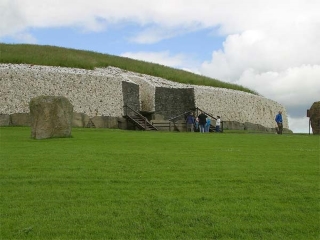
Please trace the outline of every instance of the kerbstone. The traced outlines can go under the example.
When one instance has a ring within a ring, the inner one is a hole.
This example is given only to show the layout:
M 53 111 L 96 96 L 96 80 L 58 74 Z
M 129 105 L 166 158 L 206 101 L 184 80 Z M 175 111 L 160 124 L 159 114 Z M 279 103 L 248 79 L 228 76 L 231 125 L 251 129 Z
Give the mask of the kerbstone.
M 9 126 L 10 124 L 10 115 L 8 114 L 0 114 L 0 126 Z
M 15 113 L 10 115 L 11 119 L 11 126 L 30 126 L 30 114 L 28 113 Z

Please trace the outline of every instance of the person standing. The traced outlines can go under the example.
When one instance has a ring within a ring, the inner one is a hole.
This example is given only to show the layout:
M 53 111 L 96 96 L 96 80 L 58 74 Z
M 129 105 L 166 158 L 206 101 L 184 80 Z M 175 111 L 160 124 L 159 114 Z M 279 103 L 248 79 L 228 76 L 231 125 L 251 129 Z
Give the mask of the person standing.
M 216 125 L 216 130 L 215 128 L 216 132 L 220 132 L 220 128 L 221 122 L 220 116 L 217 116 Z
M 193 111 L 192 113 L 191 111 L 187 117 L 186 121 L 187 127 L 187 132 L 194 132 L 194 129 L 195 119 L 193 115 Z
M 206 121 L 205 132 L 208 132 L 209 134 L 211 124 L 211 120 L 209 116 L 206 118 Z
M 198 116 L 195 120 L 195 131 L 198 132 L 199 126 L 199 121 Z
M 280 110 L 279 112 L 276 116 L 275 120 L 277 124 L 278 127 L 276 128 L 277 134 L 282 134 L 283 128 L 282 112 Z
M 206 119 L 207 117 L 202 111 L 198 117 L 199 121 L 200 132 L 203 133 L 205 132 Z

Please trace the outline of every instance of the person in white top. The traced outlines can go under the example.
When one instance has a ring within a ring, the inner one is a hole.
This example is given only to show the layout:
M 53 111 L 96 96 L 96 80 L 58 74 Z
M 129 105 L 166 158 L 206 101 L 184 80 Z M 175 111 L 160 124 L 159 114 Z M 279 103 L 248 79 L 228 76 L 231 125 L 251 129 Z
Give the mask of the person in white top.
M 220 116 L 217 116 L 216 125 L 216 132 L 220 132 L 220 128 L 221 122 Z

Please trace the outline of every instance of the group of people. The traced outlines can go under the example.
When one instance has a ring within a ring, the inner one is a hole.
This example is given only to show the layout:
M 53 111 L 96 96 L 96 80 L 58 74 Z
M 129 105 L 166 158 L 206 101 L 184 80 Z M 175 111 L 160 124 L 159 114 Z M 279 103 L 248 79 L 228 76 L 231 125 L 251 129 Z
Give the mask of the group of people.
M 202 133 L 207 132 L 209 132 L 210 127 L 211 123 L 211 119 L 203 112 L 201 112 L 196 118 L 193 113 L 194 112 L 190 112 L 186 119 L 187 127 L 187 131 L 190 132 L 198 131 Z M 283 130 L 283 124 L 282 113 L 280 110 L 276 116 L 275 120 L 277 124 L 276 133 L 278 134 L 282 134 Z M 221 122 L 220 116 L 217 116 L 215 127 L 215 132 L 220 132 L 220 128 Z
M 201 112 L 196 118 L 193 113 L 194 112 L 190 112 L 186 119 L 187 127 L 187 131 L 190 132 L 198 131 L 201 133 L 209 132 L 211 124 L 211 120 L 209 116 L 208 116 L 203 112 Z M 217 116 L 215 127 L 215 131 L 218 132 L 220 132 L 220 128 L 221 122 L 220 116 Z

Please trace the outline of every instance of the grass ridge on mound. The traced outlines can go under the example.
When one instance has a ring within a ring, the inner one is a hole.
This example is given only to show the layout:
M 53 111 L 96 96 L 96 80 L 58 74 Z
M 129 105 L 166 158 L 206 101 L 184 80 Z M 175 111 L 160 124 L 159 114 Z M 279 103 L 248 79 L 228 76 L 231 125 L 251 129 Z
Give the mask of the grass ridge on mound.
M 0 63 L 25 64 L 68 67 L 72 68 L 93 69 L 99 67 L 105 67 L 112 66 L 120 68 L 124 70 L 140 73 L 163 78 L 169 80 L 186 84 L 202 85 L 237 90 L 257 94 L 257 92 L 243 86 L 225 82 L 186 71 L 169 67 L 163 65 L 112 55 L 99 53 L 91 51 L 79 50 L 53 46 L 24 44 L 8 44 L 0 43 Z

